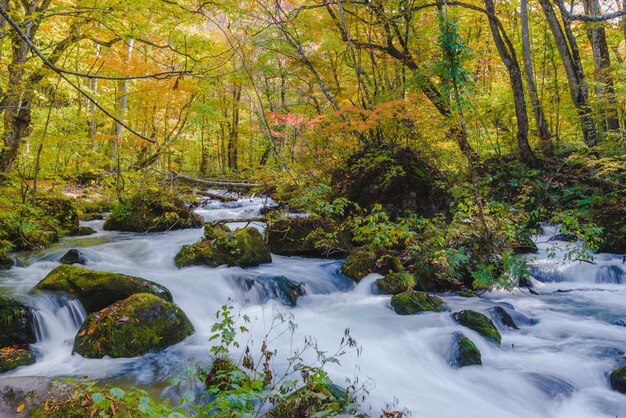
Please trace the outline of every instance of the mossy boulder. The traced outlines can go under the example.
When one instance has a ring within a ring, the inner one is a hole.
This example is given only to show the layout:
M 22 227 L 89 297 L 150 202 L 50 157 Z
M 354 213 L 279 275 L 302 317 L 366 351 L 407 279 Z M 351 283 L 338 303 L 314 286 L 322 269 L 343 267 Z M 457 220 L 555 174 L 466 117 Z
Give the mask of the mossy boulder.
M 411 290 L 416 284 L 415 278 L 410 273 L 404 272 L 399 272 L 395 273 L 389 273 L 383 278 L 376 280 L 376 285 L 381 295 L 382 294 L 389 294 L 394 295 Z
M 501 341 L 501 336 L 491 319 L 482 313 L 471 310 L 463 310 L 453 314 L 454 319 L 461 325 L 471 329 L 475 331 L 484 337 L 493 341 L 500 345 Z
M 97 233 L 98 232 L 94 229 L 90 227 L 84 226 L 80 226 L 78 229 L 77 233 L 74 235 L 79 236 L 87 236 L 92 235 Z
M 303 418 L 307 417 L 320 416 L 327 417 L 340 415 L 350 400 L 346 391 L 334 384 L 309 384 L 299 389 L 293 393 L 283 398 L 276 406 L 274 410 L 268 412 L 267 416 L 276 418 L 291 417 L 299 417 Z
M 515 322 L 509 313 L 503 307 L 499 306 L 495 306 L 489 310 L 490 313 L 495 320 L 503 326 L 512 329 L 520 330 L 519 329 Z
M 149 193 L 137 194 L 124 203 L 119 204 L 114 207 L 110 215 L 106 220 L 103 229 L 108 230 L 136 232 L 158 232 L 200 227 L 203 223 L 201 217 L 195 213 L 180 199 L 161 193 Z
M 74 264 L 84 264 L 88 261 L 86 256 L 82 252 L 77 249 L 70 249 L 59 261 L 60 263 L 65 264 L 73 265 Z
M 113 303 L 137 293 L 151 293 L 170 303 L 173 299 L 168 289 L 157 283 L 137 277 L 114 273 L 93 271 L 82 267 L 63 264 L 53 270 L 35 286 L 35 290 L 65 292 L 75 297 L 80 301 L 87 312 L 94 312 L 104 308 Z
M 108 307 L 89 315 L 79 330 L 74 342 L 74 352 L 88 358 L 101 358 L 107 355 L 115 358 L 126 357 L 134 357 L 152 350 L 161 349 L 180 342 L 195 331 L 193 326 L 182 310 L 172 303 L 165 301 L 159 297 L 148 293 L 139 293 L 117 302 Z
M 16 346 L 27 345 L 35 342 L 35 335 L 32 322 L 33 318 L 31 308 L 16 300 L 9 298 L 0 296 L 0 347 Z
M 8 347 L 0 348 L 0 374 L 14 369 L 21 366 L 30 365 L 35 363 L 35 358 L 28 348 L 13 346 L 15 347 Z
M 402 263 L 398 257 L 391 254 L 379 254 L 366 248 L 361 247 L 355 249 L 350 252 L 341 268 L 342 273 L 346 276 L 358 282 L 371 273 L 378 273 L 384 275 L 396 272 L 400 272 L 404 269 Z
M 61 230 L 61 235 L 75 235 L 79 229 L 79 218 L 78 213 L 74 199 L 63 197 L 45 197 L 37 200 L 37 205 L 43 210 L 44 214 L 56 220 Z
M 457 333 L 454 337 L 453 347 L 454 353 L 454 364 L 458 367 L 462 367 L 474 365 L 482 365 L 481 354 L 479 350 L 471 340 L 460 333 Z
M 396 313 L 400 315 L 411 315 L 426 311 L 439 312 L 444 311 L 447 309 L 446 305 L 442 299 L 436 296 L 421 292 L 412 291 L 408 291 L 392 296 L 391 301 L 391 306 Z
M 617 391 L 621 393 L 626 394 L 626 365 L 622 365 L 622 366 L 614 370 L 610 375 L 610 383 L 612 388 Z
M 194 265 L 206 265 L 214 267 L 226 264 L 230 266 L 250 267 L 272 262 L 270 251 L 263 238 L 262 234 L 254 227 L 248 227 L 233 231 L 223 225 L 206 224 L 205 229 L 205 238 L 192 245 L 184 245 L 175 257 L 175 263 L 179 268 Z
M 327 219 L 317 216 L 294 216 L 280 215 L 269 219 L 266 232 L 268 244 L 272 253 L 281 255 L 294 256 L 326 257 L 346 254 L 351 247 L 351 233 L 344 223 L 339 223 L 333 219 Z
M 285 305 L 291 306 L 296 306 L 298 298 L 304 294 L 304 290 L 302 285 L 291 280 L 286 277 L 282 276 L 278 276 L 271 279 L 275 287 L 277 296 Z
M 243 380 L 248 380 L 250 379 L 248 375 L 240 369 L 237 366 L 229 357 L 216 357 L 213 361 L 210 370 L 204 373 L 204 382 L 207 388 L 216 388 L 222 391 L 231 390 L 236 386 L 240 386 Z

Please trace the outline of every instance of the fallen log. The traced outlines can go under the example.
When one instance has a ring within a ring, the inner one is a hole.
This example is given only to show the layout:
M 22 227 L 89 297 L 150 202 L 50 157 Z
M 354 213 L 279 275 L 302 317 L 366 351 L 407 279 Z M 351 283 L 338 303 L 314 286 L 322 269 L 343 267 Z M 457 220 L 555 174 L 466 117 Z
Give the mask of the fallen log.
M 216 220 L 211 222 L 212 225 L 220 225 L 228 223 L 247 223 L 249 224 L 253 222 L 266 222 L 266 218 L 264 217 L 252 217 L 248 218 L 240 218 L 222 219 Z
M 224 202 L 234 202 L 238 200 L 236 197 L 233 197 L 221 194 L 203 191 L 196 190 L 195 193 L 199 195 Z
M 187 181 L 205 185 L 213 187 L 220 187 L 249 188 L 254 188 L 263 187 L 263 184 L 252 183 L 224 181 L 220 181 L 206 180 L 188 176 L 178 173 L 174 171 L 171 171 L 170 174 L 174 179 L 181 179 Z

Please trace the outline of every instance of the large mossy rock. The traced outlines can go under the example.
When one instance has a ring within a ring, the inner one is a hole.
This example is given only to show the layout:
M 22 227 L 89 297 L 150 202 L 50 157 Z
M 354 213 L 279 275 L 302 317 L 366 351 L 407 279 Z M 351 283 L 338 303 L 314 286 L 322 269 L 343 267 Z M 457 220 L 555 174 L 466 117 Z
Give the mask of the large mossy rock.
M 416 284 L 416 279 L 409 273 L 405 272 L 389 273 L 383 278 L 376 280 L 376 285 L 381 295 L 382 294 L 389 294 L 394 295 L 411 290 Z
M 613 389 L 621 393 L 626 394 L 626 364 L 613 371 L 610 375 L 610 382 Z
M 481 353 L 474 343 L 468 338 L 458 332 L 454 337 L 453 347 L 454 353 L 454 364 L 458 367 L 462 367 L 474 365 L 482 365 Z
M 79 330 L 74 342 L 74 351 L 84 357 L 91 358 L 101 358 L 107 355 L 115 358 L 126 357 L 134 357 L 145 353 L 151 350 L 161 349 L 180 342 L 195 331 L 193 326 L 183 311 L 175 305 L 149 293 L 139 293 L 117 302 L 108 307 L 89 315 Z
M 420 292 L 412 291 L 408 291 L 392 296 L 391 301 L 391 306 L 396 313 L 400 315 L 411 315 L 426 311 L 438 312 L 445 311 L 447 308 L 443 300 L 439 297 Z
M 33 327 L 33 317 L 31 308 L 16 300 L 0 296 L 0 347 L 28 345 L 35 342 L 35 335 Z
M 175 257 L 175 263 L 179 268 L 194 265 L 206 265 L 214 267 L 222 265 L 246 267 L 251 267 L 272 261 L 270 251 L 261 234 L 254 226 L 232 231 L 227 226 L 208 224 L 205 227 L 205 235 L 202 240 L 192 245 L 184 245 Z
M 201 217 L 195 213 L 180 199 L 161 193 L 145 193 L 136 195 L 124 203 L 115 206 L 104 224 L 104 230 L 110 230 L 136 232 L 157 232 L 200 227 L 203 223 Z
M 463 310 L 453 315 L 455 320 L 461 325 L 471 329 L 475 331 L 486 338 L 491 340 L 499 344 L 501 343 L 501 336 L 491 319 L 482 313 L 471 310 Z
M 346 276 L 358 282 L 371 273 L 378 273 L 384 275 L 391 273 L 401 272 L 404 269 L 402 263 L 398 257 L 390 254 L 378 254 L 374 251 L 363 247 L 359 247 L 351 251 L 345 261 L 341 268 L 341 272 Z
M 28 348 L 21 347 L 5 347 L 0 349 L 0 373 L 4 373 L 21 366 L 30 365 L 35 363 L 35 358 Z
M 283 398 L 276 406 L 274 410 L 268 412 L 267 416 L 276 418 L 295 417 L 326 417 L 339 416 L 349 402 L 349 398 L 346 391 L 334 384 L 309 384 L 299 389 L 293 393 Z
M 137 277 L 115 273 L 94 271 L 81 267 L 63 264 L 53 270 L 35 286 L 35 290 L 65 292 L 75 297 L 80 301 L 87 312 L 93 312 L 104 308 L 113 303 L 137 293 L 151 293 L 170 303 L 173 299 L 168 289 L 157 283 Z
M 326 257 L 346 254 L 351 247 L 351 235 L 349 229 L 345 228 L 344 223 L 339 224 L 335 221 L 317 216 L 294 216 L 294 217 L 283 215 L 275 217 L 270 217 L 266 232 L 268 244 L 272 253 L 280 255 L 296 256 Z
M 352 155 L 347 161 L 344 168 L 338 169 L 333 176 L 333 185 L 340 190 L 342 195 L 357 203 L 363 208 L 370 209 L 377 204 L 382 205 L 384 211 L 393 218 L 403 216 L 407 210 L 423 216 L 431 216 L 440 212 L 448 213 L 450 197 L 445 188 L 441 186 L 445 181 L 445 176 L 438 170 L 432 166 L 414 150 L 407 148 L 390 147 L 384 146 L 362 150 Z

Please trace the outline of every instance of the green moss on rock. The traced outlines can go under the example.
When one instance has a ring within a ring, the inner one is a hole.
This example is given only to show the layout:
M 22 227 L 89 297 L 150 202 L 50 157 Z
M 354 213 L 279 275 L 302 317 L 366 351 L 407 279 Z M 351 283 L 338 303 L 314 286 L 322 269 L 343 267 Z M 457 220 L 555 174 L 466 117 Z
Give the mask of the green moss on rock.
M 87 236 L 92 235 L 97 233 L 98 232 L 94 229 L 90 227 L 84 226 L 80 226 L 77 231 L 76 236 Z
M 117 302 L 107 308 L 89 315 L 81 327 L 74 341 L 74 351 L 84 357 L 91 358 L 101 358 L 106 355 L 116 358 L 123 357 L 134 357 L 155 349 L 161 349 L 180 342 L 193 333 L 194 329 L 190 321 L 180 308 L 152 294 L 144 293 L 139 293 Z
M 612 371 L 610 375 L 610 382 L 613 389 L 621 393 L 626 394 L 626 364 Z
M 93 312 L 104 308 L 115 302 L 137 293 L 151 293 L 169 302 L 173 299 L 168 289 L 157 283 L 137 277 L 107 272 L 99 272 L 76 266 L 63 264 L 54 269 L 41 281 L 35 286 L 35 290 L 65 292 L 77 298 L 88 312 Z
M 345 390 L 343 391 L 338 386 L 331 384 L 309 384 L 299 389 L 292 394 L 285 397 L 277 404 L 274 410 L 268 412 L 267 416 L 276 418 L 293 417 L 325 417 L 338 416 L 344 409 L 348 401 L 348 397 Z
M 425 293 L 413 291 L 408 291 L 392 296 L 391 301 L 391 306 L 396 313 L 400 315 L 412 315 L 421 312 L 429 311 L 438 312 L 445 311 L 447 307 L 443 300 L 436 296 Z
M 472 310 L 464 310 L 454 314 L 455 320 L 460 324 L 475 331 L 486 338 L 491 340 L 499 344 L 501 343 L 501 336 L 490 318 L 483 314 Z
M 346 259 L 346 262 L 342 265 L 341 270 L 344 275 L 358 282 L 371 273 L 378 273 L 384 275 L 391 273 L 395 273 L 403 271 L 403 267 L 402 263 L 398 257 L 391 254 L 384 254 L 380 255 L 373 251 L 362 247 L 351 251 Z
M 388 274 L 383 278 L 376 280 L 376 284 L 381 294 L 389 294 L 393 295 L 411 290 L 416 284 L 415 278 L 409 273 L 405 272 L 400 272 L 396 273 L 392 273 Z
M 280 216 L 269 220 L 267 227 L 267 240 L 272 253 L 290 256 L 302 256 L 325 257 L 332 255 L 346 254 L 351 247 L 351 235 L 349 229 L 331 219 L 325 219 L 318 216 L 300 217 Z
M 479 350 L 476 346 L 470 339 L 459 333 L 455 337 L 455 360 L 456 364 L 460 367 L 475 365 L 482 365 L 481 354 Z
M 291 306 L 296 306 L 298 298 L 304 294 L 304 290 L 302 285 L 291 280 L 283 276 L 278 276 L 271 279 L 274 284 L 275 284 L 279 297 L 286 305 Z
M 104 224 L 104 230 L 111 230 L 135 232 L 157 232 L 199 227 L 202 223 L 202 219 L 184 204 L 183 200 L 161 193 L 146 193 L 136 195 L 124 203 L 115 206 Z
M 35 338 L 32 323 L 32 312 L 31 308 L 16 300 L 0 296 L 0 347 L 31 344 L 35 342 Z
M 205 238 L 195 244 L 183 246 L 174 259 L 179 268 L 192 265 L 206 265 L 214 267 L 225 264 L 231 266 L 250 267 L 271 262 L 271 254 L 260 232 L 254 226 L 232 231 L 225 226 L 216 227 L 208 224 L 205 231 Z
M 509 328 L 518 330 L 519 329 L 515 322 L 511 316 L 502 306 L 497 306 L 489 310 L 493 318 L 501 324 L 501 325 Z
M 0 349 L 0 374 L 14 369 L 21 366 L 30 365 L 35 363 L 35 358 L 33 354 L 26 348 L 12 347 L 5 347 Z

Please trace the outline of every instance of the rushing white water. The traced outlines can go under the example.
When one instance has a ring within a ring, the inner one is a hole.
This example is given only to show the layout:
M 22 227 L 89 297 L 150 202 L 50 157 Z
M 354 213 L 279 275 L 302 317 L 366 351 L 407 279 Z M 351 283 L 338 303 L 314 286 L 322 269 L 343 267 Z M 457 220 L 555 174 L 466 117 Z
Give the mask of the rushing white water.
M 216 311 L 228 301 L 255 320 L 252 328 L 253 340 L 260 341 L 276 309 L 291 313 L 298 325 L 293 342 L 295 346 L 301 346 L 306 336 L 314 336 L 323 350 L 335 351 L 347 327 L 362 348 L 361 356 L 345 355 L 340 364 L 328 368 L 335 382 L 342 385 L 347 378 L 373 379 L 366 403 L 375 417 L 394 397 L 416 417 L 514 417 L 579 418 L 626 416 L 626 397 L 610 389 L 607 374 L 617 366 L 626 349 L 626 266 L 617 255 L 597 254 L 593 264 L 582 262 L 560 263 L 566 243 L 548 243 L 551 231 L 538 238 L 540 252 L 531 258 L 538 296 L 523 292 L 495 292 L 479 299 L 442 295 L 451 311 L 398 317 L 389 307 L 389 297 L 372 294 L 374 274 L 356 285 L 338 272 L 342 261 L 273 256 L 273 263 L 250 269 L 194 267 L 177 270 L 172 260 L 181 245 L 197 241 L 202 235 L 201 229 L 151 234 L 102 232 L 102 221 L 86 222 L 100 232 L 92 237 L 67 239 L 51 250 L 21 256 L 21 266 L 0 274 L 0 293 L 17 295 L 36 308 L 40 341 L 36 344 L 37 364 L 15 370 L 12 375 L 87 376 L 94 378 L 122 379 L 137 384 L 162 387 L 165 380 L 197 362 L 206 363 L 209 358 L 209 338 Z M 85 314 L 75 301 L 62 301 L 43 295 L 28 296 L 28 291 L 54 267 L 68 248 L 79 248 L 89 258 L 87 268 L 131 274 L 156 281 L 169 288 L 177 304 L 188 314 L 197 332 L 179 345 L 137 358 L 88 360 L 72 353 L 73 338 Z M 455 323 L 450 313 L 465 308 L 486 312 L 497 304 L 509 310 L 521 330 L 502 329 L 502 346 L 491 344 L 474 332 Z M 304 284 L 306 293 L 293 309 L 271 299 L 267 287 L 242 285 L 246 280 L 281 275 Z M 225 204 L 213 202 L 197 211 L 208 220 L 257 216 L 264 199 L 256 198 Z M 450 343 L 455 332 L 462 332 L 474 341 L 482 353 L 483 365 L 457 369 L 450 366 Z M 281 368 L 293 348 L 290 337 L 273 340 L 271 347 L 278 351 L 274 367 Z M 548 257 L 555 250 L 557 258 Z

